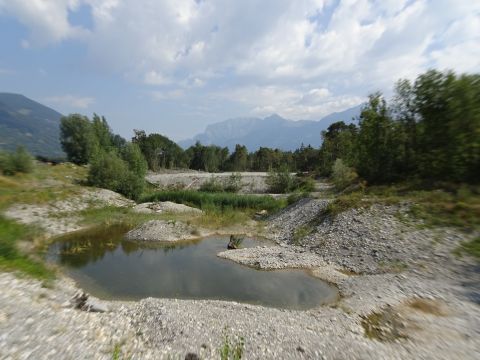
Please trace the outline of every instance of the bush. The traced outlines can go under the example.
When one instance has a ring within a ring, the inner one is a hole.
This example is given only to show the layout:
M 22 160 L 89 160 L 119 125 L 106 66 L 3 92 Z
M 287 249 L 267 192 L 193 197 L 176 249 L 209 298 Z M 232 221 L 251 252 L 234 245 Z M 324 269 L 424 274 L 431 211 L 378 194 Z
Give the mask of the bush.
M 139 198 L 143 191 L 145 182 L 142 174 L 136 173 L 129 168 L 129 163 L 123 160 L 114 152 L 104 152 L 100 151 L 92 162 L 90 168 L 88 176 L 88 182 L 90 185 L 108 189 L 122 194 L 125 196 L 135 200 Z
M 224 191 L 232 193 L 235 193 L 239 191 L 242 187 L 241 181 L 242 177 L 240 173 L 232 173 L 224 185 Z
M 297 173 L 297 176 L 294 180 L 294 189 L 295 191 L 299 191 L 305 193 L 311 192 L 315 190 L 315 181 L 312 177 L 308 176 L 299 176 Z
M 0 153 L 0 169 L 4 175 L 13 175 L 16 173 L 29 173 L 33 171 L 33 160 L 32 156 L 28 153 L 24 147 L 18 146 L 15 152 L 11 153 Z
M 357 180 L 358 176 L 354 169 L 349 167 L 345 165 L 341 159 L 337 159 L 334 164 L 332 170 L 332 180 L 337 190 L 340 191 L 352 184 Z
M 223 182 L 213 176 L 207 181 L 200 186 L 199 191 L 204 192 L 216 193 L 221 192 L 225 192 L 234 193 L 238 192 L 241 188 L 241 175 L 238 173 L 232 173 L 227 179 L 223 181 Z
M 223 184 L 218 181 L 213 175 L 209 180 L 205 182 L 200 186 L 199 191 L 204 192 L 214 193 L 219 192 L 223 192 L 224 188 Z
M 292 175 L 285 166 L 284 168 L 280 168 L 274 171 L 269 172 L 266 179 L 266 183 L 268 187 L 268 191 L 272 193 L 287 193 L 293 190 L 295 181 Z

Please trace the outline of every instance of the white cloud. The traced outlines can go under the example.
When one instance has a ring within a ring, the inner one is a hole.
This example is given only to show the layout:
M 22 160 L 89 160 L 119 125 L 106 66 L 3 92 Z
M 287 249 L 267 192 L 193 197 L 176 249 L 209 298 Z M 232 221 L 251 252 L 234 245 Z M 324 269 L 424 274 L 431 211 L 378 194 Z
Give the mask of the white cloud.
M 153 92 L 152 97 L 157 100 L 166 100 L 202 94 L 207 99 L 218 94 L 245 105 L 253 112 L 278 112 L 294 118 L 317 118 L 326 112 L 361 102 L 368 93 L 377 90 L 390 91 L 395 80 L 401 77 L 412 78 L 431 67 L 450 68 L 460 71 L 480 71 L 480 0 L 344 0 L 337 2 L 329 0 L 213 0 L 205 1 L 183 0 L 36 0 L 0 0 L 0 11 L 16 17 L 31 30 L 31 38 L 25 40 L 28 45 L 47 44 L 73 38 L 86 42 L 91 62 L 107 71 L 125 75 L 131 81 L 165 88 L 174 85 L 184 90 L 169 89 Z M 90 5 L 94 24 L 92 31 L 68 23 L 68 13 L 83 4 Z
M 151 91 L 150 94 L 153 100 L 158 101 L 167 100 L 178 99 L 184 96 L 184 91 L 180 89 L 173 89 L 175 90 L 163 91 Z
M 68 11 L 76 9 L 82 1 L 80 0 L 31 0 L 27 1 L 21 0 L 0 0 L 0 12 L 6 13 L 15 17 L 31 30 L 30 39 L 23 39 L 21 43 L 22 47 L 27 48 L 33 44 L 42 46 L 51 43 L 55 43 L 68 38 L 80 38 L 85 36 L 89 33 L 86 29 L 76 26 L 72 26 L 68 20 Z
M 56 96 L 52 96 L 44 99 L 45 103 L 46 102 L 57 104 L 74 108 L 84 109 L 88 107 L 95 102 L 94 98 L 90 97 L 78 96 L 68 94 L 66 95 Z

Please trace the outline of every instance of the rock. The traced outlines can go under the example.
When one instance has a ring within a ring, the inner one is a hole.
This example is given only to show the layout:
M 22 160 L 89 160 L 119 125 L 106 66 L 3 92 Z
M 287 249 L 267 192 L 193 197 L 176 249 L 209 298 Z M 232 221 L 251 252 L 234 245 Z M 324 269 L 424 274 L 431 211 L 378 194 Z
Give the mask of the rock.
M 138 241 L 147 241 L 172 242 L 186 240 L 192 240 L 198 238 L 201 234 L 194 228 L 182 222 L 178 221 L 151 220 L 130 231 L 126 235 L 126 239 Z
M 200 360 L 199 356 L 197 354 L 193 353 L 189 353 L 185 356 L 185 360 Z
M 199 209 L 181 204 L 179 204 L 172 202 L 167 201 L 165 202 L 150 202 L 139 204 L 133 207 L 133 211 L 139 213 L 161 213 L 165 212 L 170 213 L 182 213 L 199 214 L 197 215 L 203 214 L 203 211 Z
M 239 249 L 241 244 L 243 240 L 243 237 L 237 236 L 232 234 L 231 236 L 230 234 L 230 239 L 228 245 L 227 244 L 227 249 L 231 250 L 235 249 Z

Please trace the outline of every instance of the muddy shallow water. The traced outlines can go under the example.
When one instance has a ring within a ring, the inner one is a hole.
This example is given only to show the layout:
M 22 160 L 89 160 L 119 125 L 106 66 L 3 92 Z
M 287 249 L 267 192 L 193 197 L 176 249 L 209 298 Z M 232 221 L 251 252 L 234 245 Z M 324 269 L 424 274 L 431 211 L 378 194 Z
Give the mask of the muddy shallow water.
M 124 240 L 125 228 L 121 226 L 110 227 L 81 232 L 63 237 L 51 245 L 47 253 L 47 259 L 58 264 L 86 291 L 100 298 L 109 299 L 136 300 L 148 297 L 194 299 L 212 299 L 236 301 L 275 307 L 295 309 L 306 309 L 334 301 L 338 295 L 336 288 L 310 275 L 305 271 L 299 270 L 262 271 L 240 265 L 234 262 L 216 257 L 217 253 L 226 249 L 228 238 L 221 236 L 174 244 L 140 243 Z M 241 247 L 269 246 L 272 244 L 260 239 L 245 238 Z

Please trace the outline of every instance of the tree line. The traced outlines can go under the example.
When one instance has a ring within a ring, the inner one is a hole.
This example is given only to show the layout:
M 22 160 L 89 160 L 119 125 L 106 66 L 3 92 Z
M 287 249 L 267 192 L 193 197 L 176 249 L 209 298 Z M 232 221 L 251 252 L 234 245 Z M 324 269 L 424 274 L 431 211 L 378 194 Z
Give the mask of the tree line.
M 420 180 L 475 183 L 479 182 L 480 160 L 480 75 L 456 74 L 452 72 L 442 72 L 431 70 L 417 77 L 413 83 L 408 80 L 401 80 L 396 83 L 394 96 L 389 104 L 381 93 L 370 94 L 368 103 L 364 106 L 358 119 L 358 125 L 340 122 L 332 125 L 322 134 L 323 142 L 320 151 L 320 171 L 325 175 L 331 175 L 336 161 L 341 158 L 342 163 L 358 173 L 361 178 L 372 184 L 383 184 L 415 178 Z
M 77 114 L 73 114 L 62 118 L 60 128 L 61 143 L 69 161 L 79 164 L 90 164 L 89 182 L 94 185 L 109 188 L 134 198 L 138 197 L 144 186 L 143 178 L 147 169 L 154 171 L 162 169 L 186 168 L 211 172 L 226 171 L 269 171 L 308 172 L 323 176 L 343 176 L 342 183 L 347 184 L 359 177 L 373 184 L 382 184 L 413 178 L 440 181 L 467 182 L 478 182 L 478 172 L 480 168 L 480 75 L 457 74 L 432 70 L 418 76 L 414 82 L 399 80 L 396 84 L 393 98 L 388 102 L 381 93 L 372 94 L 355 123 L 336 122 L 320 134 L 323 140 L 319 149 L 303 145 L 294 151 L 285 151 L 263 147 L 250 153 L 245 146 L 238 143 L 232 153 L 228 148 L 197 143 L 185 150 L 167 137 L 159 134 L 147 134 L 142 130 L 135 130 L 130 142 L 112 132 L 105 118 L 94 114 L 93 119 Z

